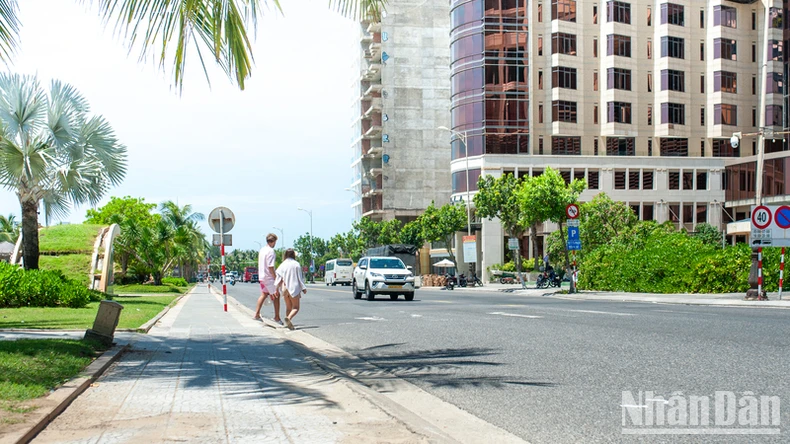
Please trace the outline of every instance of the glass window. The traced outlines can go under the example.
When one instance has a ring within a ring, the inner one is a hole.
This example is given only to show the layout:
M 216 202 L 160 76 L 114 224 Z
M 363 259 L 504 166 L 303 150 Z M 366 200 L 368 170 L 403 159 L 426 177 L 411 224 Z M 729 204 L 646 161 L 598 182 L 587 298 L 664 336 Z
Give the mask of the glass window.
M 642 170 L 642 190 L 650 190 L 654 189 L 654 172 L 651 170 Z
M 660 138 L 660 156 L 677 157 L 688 157 L 688 139 L 684 138 Z M 670 172 L 670 186 L 672 183 L 672 172 Z M 679 181 L 679 173 L 676 172 L 676 180 Z M 670 188 L 671 189 L 679 189 L 677 188 Z
M 614 189 L 619 190 L 626 190 L 626 172 L 621 170 L 614 172 Z
M 700 126 L 704 127 L 705 125 L 705 108 L 703 107 L 701 107 L 700 112 Z
M 649 5 L 647 8 L 647 26 L 652 26 L 652 9 Z
M 599 109 L 597 104 L 595 104 L 593 108 L 593 123 L 597 125 L 599 122 L 599 116 L 598 118 Z M 597 144 L 597 138 L 596 140 L 596 146 Z
M 568 67 L 552 67 L 552 88 L 563 88 L 577 90 L 577 69 Z
M 783 93 L 783 77 L 782 73 L 770 72 L 766 74 L 766 93 Z
M 721 71 L 715 71 L 714 74 L 714 92 L 723 92 L 737 94 L 737 73 L 733 72 Z
M 577 103 L 575 102 L 558 100 L 552 102 L 552 122 L 562 122 L 577 123 Z
M 700 12 L 700 27 L 702 30 L 705 26 L 705 18 L 704 9 L 701 9 Z
M 669 91 L 685 92 L 685 75 L 683 71 L 673 70 L 669 69 L 661 70 L 661 91 L 671 90 Z
M 737 106 L 730 104 L 714 104 L 714 124 L 719 125 L 730 125 L 734 126 L 737 125 Z
M 631 91 L 631 70 L 620 68 L 607 68 L 607 89 L 617 89 Z
M 670 171 L 668 175 L 669 184 L 668 188 L 671 190 L 679 190 L 680 188 L 680 172 L 678 171 Z
M 652 105 L 648 105 L 647 108 L 647 124 L 648 126 L 652 126 L 653 120 L 653 109 Z M 648 143 L 650 146 L 651 141 L 649 139 Z
M 576 0 L 552 0 L 552 20 L 560 20 L 572 22 L 576 22 Z
M 562 33 L 552 33 L 552 54 L 559 54 L 576 55 L 576 35 L 572 34 Z
M 733 148 L 730 142 L 730 139 L 712 139 L 712 149 L 713 157 L 740 157 L 739 148 Z
M 581 155 L 581 137 L 568 137 L 552 136 L 552 155 Z
M 599 39 L 595 38 L 593 40 L 593 57 L 596 58 L 598 57 L 598 40 Z
M 587 176 L 588 188 L 591 189 L 599 189 L 599 171 L 595 170 L 588 170 Z
M 630 3 L 623 2 L 619 1 L 607 1 L 607 22 L 615 22 L 627 24 L 631 24 L 631 7 Z
M 770 23 L 770 27 L 776 29 L 782 29 L 783 21 L 783 12 L 781 8 L 777 8 L 771 7 L 769 10 Z
M 782 105 L 767 105 L 765 109 L 766 115 L 765 117 L 767 126 L 783 126 L 782 111 Z
M 706 170 L 701 172 L 697 172 L 696 183 L 696 189 L 699 190 L 706 190 L 707 188 L 707 174 Z
M 674 124 L 685 125 L 685 105 L 677 103 L 661 103 L 662 119 L 662 124 Z
M 780 40 L 770 40 L 767 47 L 767 61 L 781 61 L 783 53 L 783 42 Z
M 635 156 L 635 138 L 617 137 L 606 137 L 606 150 L 607 156 Z
M 722 5 L 715 5 L 713 10 L 714 16 L 714 26 L 721 26 L 733 28 L 737 28 L 737 12 L 736 8 L 728 6 Z
M 680 26 L 684 26 L 684 6 L 682 5 L 671 3 L 662 3 L 661 6 L 661 24 L 668 24 Z
M 594 5 L 593 8 L 593 24 L 597 24 L 598 22 L 598 9 L 597 5 Z
M 627 36 L 615 34 L 611 34 L 607 36 L 607 55 L 611 55 L 627 57 L 631 57 L 631 40 L 630 36 Z
M 736 61 L 737 59 L 737 46 L 735 40 L 729 39 L 716 38 L 714 41 L 714 59 L 726 59 Z
M 683 38 L 668 36 L 661 36 L 661 57 L 670 57 L 675 58 L 684 59 L 684 40 Z
M 609 123 L 618 123 L 631 124 L 631 103 L 625 102 L 607 102 L 608 120 Z

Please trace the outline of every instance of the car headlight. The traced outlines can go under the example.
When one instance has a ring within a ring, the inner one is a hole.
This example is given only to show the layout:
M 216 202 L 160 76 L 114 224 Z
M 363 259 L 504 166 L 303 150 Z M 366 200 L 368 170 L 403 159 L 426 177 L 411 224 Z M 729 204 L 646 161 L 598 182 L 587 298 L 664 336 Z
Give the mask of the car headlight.
M 371 272 L 370 275 L 372 277 L 382 277 L 384 276 L 380 273 Z

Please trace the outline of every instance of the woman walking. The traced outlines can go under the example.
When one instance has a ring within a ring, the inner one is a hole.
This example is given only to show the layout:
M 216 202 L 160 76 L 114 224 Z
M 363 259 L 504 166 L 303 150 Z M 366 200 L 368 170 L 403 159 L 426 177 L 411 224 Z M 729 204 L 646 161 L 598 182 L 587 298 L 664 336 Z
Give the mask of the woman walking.
M 294 329 L 292 321 L 300 309 L 300 301 L 301 295 L 307 293 L 307 289 L 303 277 L 301 265 L 295 259 L 296 255 L 294 250 L 290 248 L 285 251 L 283 263 L 277 268 L 275 285 L 276 291 L 281 292 L 285 299 L 286 309 L 285 323 L 290 330 Z

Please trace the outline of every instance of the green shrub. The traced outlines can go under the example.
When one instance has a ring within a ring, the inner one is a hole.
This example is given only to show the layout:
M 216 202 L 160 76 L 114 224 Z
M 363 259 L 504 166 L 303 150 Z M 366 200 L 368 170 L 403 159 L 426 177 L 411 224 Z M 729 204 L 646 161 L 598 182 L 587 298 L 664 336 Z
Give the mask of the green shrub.
M 584 255 L 580 263 L 579 288 L 612 291 L 663 293 L 706 293 L 741 292 L 746 290 L 750 263 L 750 248 L 743 244 L 722 249 L 719 244 L 707 241 L 701 237 L 675 231 L 665 225 L 643 222 L 603 245 Z M 763 264 L 773 264 L 775 253 L 768 251 Z M 769 292 L 776 286 L 772 283 L 765 286 Z M 773 275 L 766 270 L 766 279 Z
M 184 287 L 188 286 L 188 284 L 186 280 L 182 278 L 170 277 L 166 277 L 162 279 L 162 284 L 169 285 L 173 285 L 179 287 Z
M 19 267 L 5 263 L 0 263 L 0 307 L 21 307 L 25 306 L 48 307 L 54 307 L 61 306 L 73 308 L 85 307 L 91 300 L 99 300 L 104 297 L 103 293 L 90 290 L 80 283 L 66 278 L 59 271 L 51 270 L 25 270 Z

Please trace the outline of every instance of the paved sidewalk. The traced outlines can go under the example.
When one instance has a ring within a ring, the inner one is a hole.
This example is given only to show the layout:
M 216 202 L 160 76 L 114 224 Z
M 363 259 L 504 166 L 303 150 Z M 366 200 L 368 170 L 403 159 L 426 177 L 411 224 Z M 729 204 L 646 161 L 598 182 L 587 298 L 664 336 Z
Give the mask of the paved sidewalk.
M 39 443 L 135 443 L 139 442 L 242 443 L 371 443 L 376 442 L 419 443 L 436 441 L 410 431 L 405 424 L 394 420 L 355 391 L 344 381 L 329 374 L 286 342 L 275 332 L 229 305 L 229 312 L 222 312 L 222 303 L 201 284 L 167 313 L 147 335 L 135 334 L 131 340 L 132 349 L 77 399 L 32 442 Z

